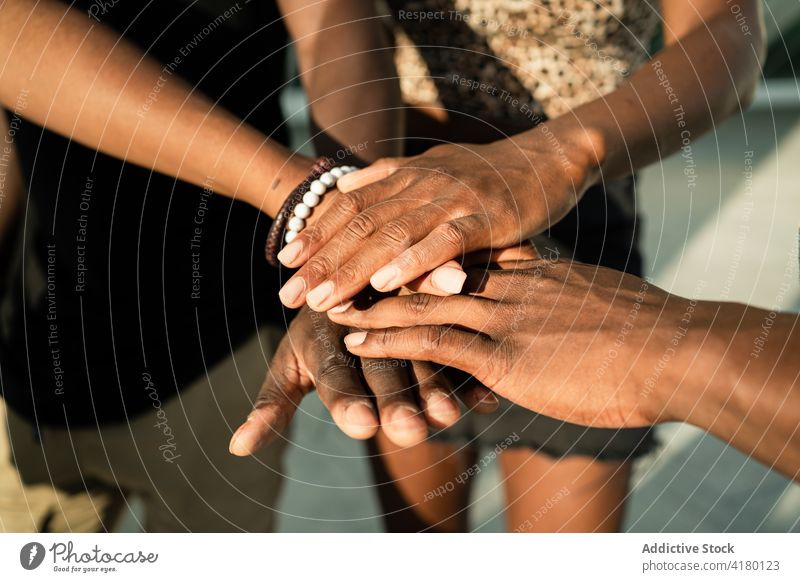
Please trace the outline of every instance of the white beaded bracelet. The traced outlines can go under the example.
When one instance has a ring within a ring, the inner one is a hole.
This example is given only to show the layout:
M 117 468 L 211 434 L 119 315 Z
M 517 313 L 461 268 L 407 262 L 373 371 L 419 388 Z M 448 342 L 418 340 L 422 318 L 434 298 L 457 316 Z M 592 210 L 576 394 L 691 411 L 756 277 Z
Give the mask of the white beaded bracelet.
M 344 175 L 356 170 L 357 168 L 353 166 L 342 166 L 332 168 L 329 172 L 325 172 L 310 184 L 308 192 L 303 195 L 302 202 L 296 205 L 290 218 L 287 223 L 284 240 L 287 244 L 293 241 L 296 237 L 305 227 L 307 218 L 312 214 L 313 208 L 317 206 L 326 192 L 335 186 L 338 179 Z

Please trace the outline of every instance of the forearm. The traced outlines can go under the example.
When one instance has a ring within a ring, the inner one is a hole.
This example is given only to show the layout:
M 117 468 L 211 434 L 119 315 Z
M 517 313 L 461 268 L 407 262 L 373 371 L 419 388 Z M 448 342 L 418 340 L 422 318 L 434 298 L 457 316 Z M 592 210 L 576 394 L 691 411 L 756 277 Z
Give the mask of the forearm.
M 303 160 L 290 158 L 289 153 L 234 117 L 141 53 L 139 49 L 77 11 L 56 2 L 35 2 L 28 0 L 7 0 L 0 8 L 0 102 L 11 107 L 24 95 L 24 116 L 54 131 L 100 151 L 245 201 L 273 215 L 287 192 L 308 168 Z M 269 186 L 285 175 L 284 186 L 273 189 Z
M 705 309 L 704 320 L 690 340 L 692 356 L 690 367 L 675 366 L 683 371 L 682 379 L 674 378 L 678 388 L 661 385 L 665 418 L 685 421 L 702 428 L 796 480 L 800 478 L 800 330 L 797 314 L 779 314 L 737 304 L 723 303 Z
M 0 293 L 4 290 L 8 265 L 12 251 L 13 238 L 16 232 L 25 188 L 23 178 L 16 154 L 16 149 L 9 133 L 9 121 L 4 111 L 0 108 L 0 270 Z
M 667 45 L 616 91 L 588 103 L 546 124 L 565 148 L 576 148 L 581 151 L 586 165 L 585 185 L 629 174 L 655 161 L 668 157 L 748 104 L 759 75 L 763 46 L 760 12 L 757 2 L 744 2 L 750 27 L 744 32 L 724 2 L 720 2 L 693 27 L 686 25 L 686 30 L 671 29 L 665 14 Z M 675 40 L 670 36 L 670 32 L 682 35 Z
M 393 53 L 382 22 L 372 2 L 361 0 L 330 0 L 323 3 L 292 0 L 281 2 L 287 25 L 294 39 L 298 57 L 301 80 L 308 96 L 313 122 L 321 132 L 314 137 L 317 148 L 328 155 L 343 155 L 330 149 L 342 147 L 363 161 L 373 161 L 381 157 L 401 155 L 404 120 L 398 80 L 393 61 Z

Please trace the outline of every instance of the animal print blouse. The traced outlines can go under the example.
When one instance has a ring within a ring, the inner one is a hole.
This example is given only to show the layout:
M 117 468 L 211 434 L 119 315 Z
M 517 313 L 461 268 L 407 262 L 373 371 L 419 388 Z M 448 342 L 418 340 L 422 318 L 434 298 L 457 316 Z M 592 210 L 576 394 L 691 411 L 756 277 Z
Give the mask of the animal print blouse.
M 397 49 L 395 58 L 404 97 L 411 105 L 434 105 L 483 117 L 501 117 L 536 123 L 544 115 L 551 118 L 612 91 L 633 71 L 648 59 L 651 42 L 660 24 L 659 0 L 386 0 L 386 7 L 392 16 Z

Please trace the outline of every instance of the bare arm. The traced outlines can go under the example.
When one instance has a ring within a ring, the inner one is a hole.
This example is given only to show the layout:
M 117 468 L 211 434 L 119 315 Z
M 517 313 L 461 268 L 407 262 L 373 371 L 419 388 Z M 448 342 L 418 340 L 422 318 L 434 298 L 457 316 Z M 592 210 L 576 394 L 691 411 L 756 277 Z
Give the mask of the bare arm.
M 175 75 L 166 75 L 157 62 L 141 53 L 139 49 L 80 12 L 54 1 L 7 0 L 0 5 L 0 103 L 12 108 L 22 94 L 25 101 L 24 115 L 45 127 L 105 153 L 168 174 L 197 185 L 213 184 L 215 190 L 223 195 L 240 198 L 273 216 L 287 194 L 309 171 L 309 162 L 290 153 L 197 92 Z M 157 87 L 157 98 L 150 97 Z
M 300 269 L 287 284 L 288 289 L 304 288 L 304 293 L 283 293 L 282 301 L 293 308 L 306 302 L 313 309 L 323 311 L 352 297 L 368 284 L 387 293 L 465 252 L 515 245 L 564 218 L 592 183 L 627 174 L 657 159 L 666 157 L 746 104 L 758 77 L 763 44 L 759 6 L 756 0 L 736 3 L 750 28 L 745 31 L 725 0 L 668 0 L 664 12 L 667 46 L 615 91 L 521 134 L 486 145 L 439 145 L 414 158 L 385 160 L 338 183 L 343 193 L 314 226 L 287 245 L 280 259 L 287 266 Z
M 24 194 L 24 185 L 23 178 L 16 154 L 16 149 L 9 133 L 10 128 L 9 120 L 4 110 L 0 109 L 0 292 L 2 292 L 6 281 L 6 274 L 10 257 L 12 250 L 10 246 L 17 226 Z
M 707 302 L 702 305 L 706 314 L 695 335 L 693 346 L 698 346 L 694 359 L 683 358 L 687 365 L 676 370 L 678 388 L 673 390 L 664 382 L 659 389 L 659 407 L 664 411 L 655 418 L 685 421 L 704 429 L 796 480 L 800 480 L 800 327 L 797 314 L 782 314 L 737 304 Z
M 665 0 L 662 10 L 665 46 L 651 61 L 641 68 L 619 89 L 547 124 L 553 132 L 566 142 L 578 144 L 587 161 L 586 177 L 589 182 L 626 175 L 669 155 L 749 104 L 754 93 L 765 48 L 765 41 L 760 3 L 756 0 L 746 0 L 735 3 L 742 11 L 735 15 L 727 2 L 720 0 Z M 526 137 L 520 137 L 518 143 L 525 147 Z M 537 133 L 535 129 L 527 133 L 529 138 Z
M 466 286 L 475 293 L 448 297 L 401 296 L 384 299 L 373 305 L 328 313 L 328 317 L 339 324 L 376 331 L 355 333 L 344 339 L 350 351 L 361 357 L 417 358 L 464 370 L 501 395 L 526 408 L 576 424 L 612 428 L 645 426 L 667 421 L 690 422 L 792 478 L 800 481 L 800 315 L 772 312 L 739 304 L 689 300 L 666 292 L 638 278 L 601 267 L 549 260 L 511 265 L 505 270 L 470 270 Z
M 365 161 L 402 154 L 403 111 L 398 80 L 393 61 L 393 53 L 381 18 L 371 0 L 328 0 L 321 3 L 317 0 L 279 0 L 280 6 L 297 52 L 301 80 L 308 96 L 314 124 L 324 132 L 315 136 L 316 146 L 329 155 L 336 155 L 336 147 L 343 147 Z

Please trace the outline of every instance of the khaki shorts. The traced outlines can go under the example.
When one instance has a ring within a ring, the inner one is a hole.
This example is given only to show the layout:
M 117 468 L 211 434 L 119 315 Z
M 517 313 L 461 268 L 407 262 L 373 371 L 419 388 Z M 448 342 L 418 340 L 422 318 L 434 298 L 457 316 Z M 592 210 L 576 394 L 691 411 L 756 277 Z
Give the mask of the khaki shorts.
M 32 421 L 7 410 L 0 399 L 0 532 L 90 532 L 111 530 L 120 511 L 134 495 L 144 501 L 145 513 L 142 531 L 181 532 L 271 531 L 274 525 L 276 501 L 282 478 L 282 454 L 285 443 L 280 439 L 250 458 L 236 458 L 228 452 L 229 437 L 248 414 L 283 331 L 277 327 L 266 327 L 236 349 L 232 357 L 226 358 L 175 397 L 163 402 L 154 397 L 154 409 L 133 417 L 129 423 L 74 428 L 36 427 Z

